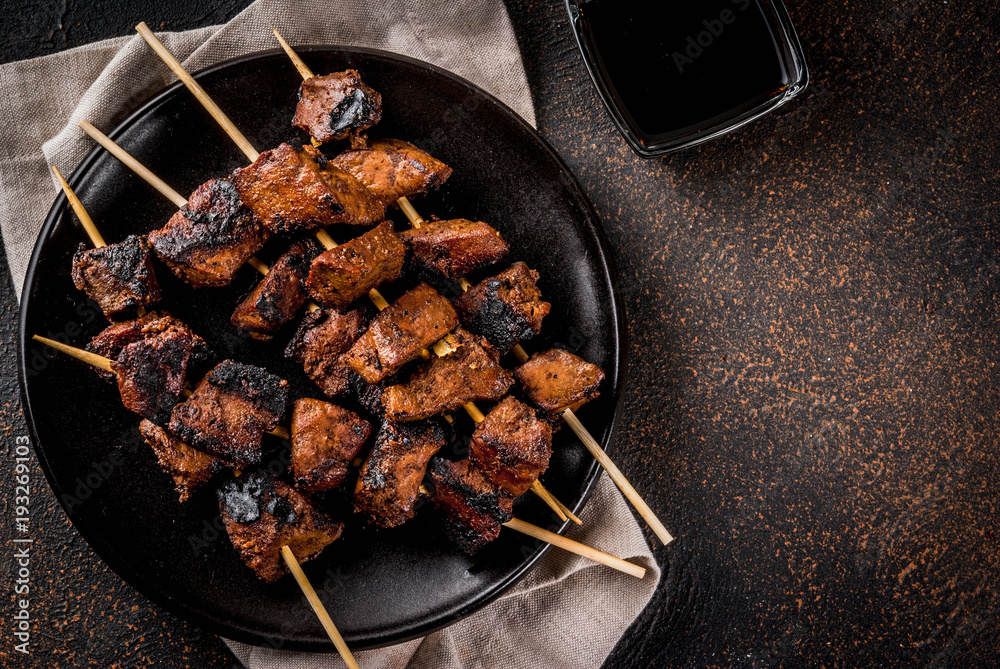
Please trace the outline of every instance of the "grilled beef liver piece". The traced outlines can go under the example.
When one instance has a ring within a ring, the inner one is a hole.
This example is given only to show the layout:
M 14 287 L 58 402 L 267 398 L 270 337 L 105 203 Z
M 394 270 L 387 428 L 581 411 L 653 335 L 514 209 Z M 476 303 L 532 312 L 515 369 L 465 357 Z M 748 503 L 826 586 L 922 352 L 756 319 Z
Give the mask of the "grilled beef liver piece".
M 356 300 L 368 294 L 370 290 L 385 282 L 397 279 L 400 275 L 405 258 L 405 247 L 393 229 L 391 223 L 387 221 L 364 234 L 321 254 L 313 262 L 305 285 L 309 293 L 320 305 L 341 312 Z
M 453 280 L 497 262 L 508 253 L 509 247 L 496 230 L 484 222 L 477 222 L 464 219 L 424 222 L 420 227 L 405 231 L 399 235 L 408 248 L 408 262 L 421 269 L 433 271 Z
M 377 526 L 391 528 L 402 524 L 414 516 L 414 507 L 428 462 L 433 455 L 447 443 L 447 432 L 436 422 L 429 421 L 413 424 L 401 424 L 386 420 L 381 427 L 371 452 L 363 465 L 355 490 L 354 501 L 355 511 Z
M 398 421 L 418 420 L 462 407 L 466 402 L 482 400 L 498 400 L 504 396 L 514 381 L 513 375 L 498 364 L 499 355 L 486 340 L 458 328 L 453 335 L 459 346 L 455 351 L 444 357 L 433 357 L 415 370 L 406 383 L 387 387 L 382 398 L 388 418 Z
M 501 351 L 506 351 L 522 340 L 529 339 L 540 331 L 543 318 L 549 313 L 551 305 L 541 300 L 541 294 L 536 285 L 539 274 L 522 262 L 517 262 L 503 272 L 479 283 L 454 302 L 463 325 L 471 331 L 484 336 Z
M 285 349 L 285 357 L 295 360 L 301 364 L 307 376 L 329 397 L 334 398 L 347 394 L 350 389 L 349 383 L 350 369 L 341 359 L 341 355 L 349 349 L 365 331 L 370 318 L 370 310 L 361 308 L 342 314 L 329 310 L 319 310 L 306 315 L 302 321 L 294 337 Z
M 292 124 L 308 133 L 319 142 L 329 142 L 351 137 L 355 138 L 372 126 L 378 123 L 382 116 L 381 95 L 362 81 L 357 71 L 350 70 L 312 77 L 300 83 L 298 102 Z
M 604 377 L 603 371 L 598 367 L 574 355 L 560 349 L 551 349 L 532 355 L 530 359 L 514 370 L 515 375 L 531 401 L 552 417 L 568 408 L 575 410 L 584 403 L 599 396 L 598 388 Z
M 190 335 L 192 342 L 191 353 L 188 364 L 189 370 L 211 363 L 215 357 L 205 340 L 194 334 L 186 324 L 164 312 L 155 312 L 151 311 L 136 319 L 113 323 L 96 335 L 85 347 L 87 351 L 98 354 L 113 360 L 117 358 L 122 349 L 129 344 L 170 332 L 178 332 Z M 95 368 L 96 372 L 104 379 L 117 382 L 116 376 L 112 373 Z
M 294 318 L 308 298 L 304 283 L 312 261 L 321 252 L 318 244 L 309 238 L 294 243 L 272 266 L 267 274 L 236 308 L 230 322 L 236 327 L 248 333 L 255 339 L 269 341 L 279 329 Z
M 215 367 L 198 385 L 190 397 L 174 408 L 167 429 L 175 436 L 198 449 L 220 458 L 227 466 L 242 467 L 259 462 L 263 435 L 278 425 L 285 410 L 288 395 L 287 382 L 259 367 L 226 360 Z
M 277 148 L 263 152 L 252 165 L 236 170 L 232 176 L 232 181 L 243 200 L 267 229 L 276 233 L 307 231 L 340 223 L 356 225 L 369 225 L 384 219 L 384 207 L 363 184 L 350 174 L 330 165 L 321 152 L 309 144 L 298 150 L 284 142 Z
M 235 274 L 267 241 L 269 234 L 244 204 L 233 184 L 228 179 L 211 179 L 197 188 L 190 197 L 187 204 L 175 213 L 163 228 L 149 233 L 150 241 L 157 255 L 179 277 L 194 287 L 217 287 L 229 284 Z
M 154 337 L 142 339 L 125 346 L 112 363 L 117 378 L 120 395 L 125 407 L 154 423 L 163 424 L 169 419 L 173 408 L 178 403 L 183 392 L 188 364 L 192 347 L 192 338 L 185 332 L 167 332 Z
M 251 474 L 224 483 L 217 491 L 220 510 L 229 537 L 243 560 L 264 581 L 272 583 L 288 572 L 281 554 L 281 547 L 287 544 L 300 563 L 313 559 L 340 536 L 343 526 L 315 507 L 308 497 L 283 482 L 257 474 Z
M 197 450 L 170 435 L 162 428 L 147 420 L 143 420 L 138 427 L 146 442 L 153 450 L 161 467 L 172 477 L 181 502 L 187 501 L 194 491 L 224 467 L 217 458 Z
M 333 489 L 341 485 L 348 474 L 348 466 L 358 453 L 371 432 L 372 425 L 347 409 L 315 399 L 305 398 L 297 400 L 294 404 L 291 423 L 291 467 L 298 487 L 309 492 Z
M 378 383 L 407 363 L 419 357 L 422 350 L 436 342 L 451 331 L 458 323 L 458 317 L 450 302 L 427 284 L 423 283 L 403 295 L 374 318 L 366 333 L 360 337 L 343 357 L 343 361 L 368 383 Z
M 76 288 L 85 292 L 89 298 L 94 299 L 108 319 L 157 303 L 161 298 L 161 291 L 154 272 L 150 242 L 147 238 L 131 235 L 121 242 L 98 248 L 89 248 L 81 243 L 73 256 L 72 278 Z
M 471 555 L 498 537 L 503 524 L 512 519 L 513 497 L 494 484 L 469 460 L 453 462 L 437 456 L 430 462 L 429 477 L 434 489 L 432 503 L 444 514 L 446 534 L 465 552 Z
M 332 165 L 351 174 L 367 187 L 385 207 L 396 206 L 396 201 L 401 197 L 414 197 L 440 186 L 452 175 L 452 169 L 442 162 L 408 142 L 392 139 L 379 139 L 371 142 L 367 148 L 345 151 L 330 161 Z
M 512 397 L 508 396 L 490 412 L 478 426 L 472 436 L 469 447 L 469 457 L 493 483 L 515 497 L 523 495 L 547 468 L 551 454 L 552 428 L 547 422 L 538 418 L 533 409 Z

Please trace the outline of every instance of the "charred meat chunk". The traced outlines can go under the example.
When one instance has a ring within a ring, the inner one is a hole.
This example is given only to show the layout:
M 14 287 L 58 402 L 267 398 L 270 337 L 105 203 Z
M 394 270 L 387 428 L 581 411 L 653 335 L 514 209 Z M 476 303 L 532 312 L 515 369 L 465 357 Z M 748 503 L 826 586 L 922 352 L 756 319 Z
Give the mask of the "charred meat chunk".
M 73 257 L 72 278 L 76 288 L 83 291 L 98 304 L 106 317 L 111 318 L 158 302 L 161 298 L 161 290 L 154 273 L 150 243 L 147 238 L 132 235 L 121 242 L 102 247 L 88 249 L 82 242 Z
M 568 408 L 575 410 L 586 402 L 599 396 L 598 388 L 604 377 L 603 371 L 598 367 L 574 355 L 560 349 L 551 349 L 532 355 L 530 359 L 515 369 L 515 374 L 531 401 L 552 417 Z
M 446 534 L 465 552 L 471 555 L 498 537 L 503 524 L 512 519 L 513 497 L 497 486 L 469 460 L 453 462 L 437 456 L 430 462 L 429 477 L 434 489 L 432 503 L 444 514 Z
M 447 443 L 446 431 L 437 422 L 425 422 L 405 425 L 386 420 L 381 427 L 371 452 L 363 465 L 355 490 L 354 501 L 355 511 L 377 526 L 387 528 L 399 526 L 414 516 L 414 507 L 428 462 L 433 455 Z
M 343 526 L 315 507 L 308 497 L 283 482 L 258 474 L 251 474 L 224 483 L 217 491 L 221 514 L 229 537 L 245 563 L 264 581 L 272 583 L 288 572 L 280 548 L 286 544 L 300 563 L 310 560 L 340 536 Z
M 181 332 L 167 332 L 155 337 L 146 338 L 129 344 L 122 349 L 111 365 L 117 377 L 120 396 L 125 407 L 154 423 L 163 424 L 170 418 L 171 411 L 178 402 L 184 389 L 186 373 L 192 347 L 191 335 Z
M 226 179 L 211 179 L 197 188 L 183 207 L 175 213 L 163 228 L 150 233 L 149 238 L 157 255 L 179 277 L 194 287 L 215 287 L 227 285 L 246 261 L 262 248 L 269 235 L 243 203 L 233 183 Z
M 278 148 L 263 152 L 253 164 L 235 171 L 232 180 L 241 197 L 267 229 L 276 233 L 306 231 L 341 223 L 356 225 L 369 225 L 384 219 L 384 208 L 366 187 L 352 175 L 328 164 L 326 158 L 315 147 L 308 145 L 298 150 L 284 142 Z
M 456 409 L 471 401 L 484 400 L 498 400 L 504 396 L 514 381 L 513 375 L 498 364 L 499 354 L 486 340 L 458 328 L 453 336 L 458 348 L 444 357 L 435 357 L 424 363 L 413 372 L 406 383 L 388 387 L 382 396 L 388 418 L 398 421 L 418 420 Z
M 536 285 L 539 274 L 522 262 L 517 262 L 503 272 L 479 283 L 454 302 L 463 325 L 471 331 L 484 336 L 501 351 L 506 351 L 522 340 L 529 339 L 540 331 L 543 318 L 549 313 L 551 305 L 541 300 L 541 294 Z
M 175 436 L 198 449 L 220 458 L 226 465 L 240 467 L 259 462 L 263 435 L 277 426 L 285 410 L 288 395 L 287 382 L 259 367 L 226 360 L 216 366 L 198 385 L 188 399 L 175 407 L 171 415 L 168 430 Z
M 194 334 L 186 324 L 164 312 L 148 312 L 140 318 L 113 323 L 96 335 L 86 347 L 87 351 L 115 360 L 126 346 L 135 342 L 154 337 L 170 332 L 179 332 L 190 336 L 192 345 L 188 368 L 194 368 L 212 362 L 214 355 L 203 338 Z M 114 374 L 95 368 L 98 374 L 109 381 L 117 381 Z
M 369 147 L 346 151 L 330 161 L 332 165 L 351 174 L 367 187 L 385 207 L 394 206 L 400 197 L 415 197 L 443 184 L 452 175 L 452 169 L 445 164 L 408 142 L 392 139 L 379 139 L 371 142 Z
M 310 492 L 327 490 L 339 487 L 347 476 L 349 464 L 358 453 L 371 432 L 371 425 L 347 409 L 315 399 L 303 398 L 294 403 L 291 425 L 291 464 L 297 487 Z
M 382 283 L 397 279 L 400 275 L 405 258 L 405 247 L 393 229 L 391 222 L 386 221 L 364 234 L 341 245 L 324 252 L 313 261 L 306 283 L 309 294 L 322 306 L 340 311 Z
M 382 396 L 386 388 L 398 382 L 398 375 L 392 375 L 377 383 L 370 384 L 348 367 L 349 385 L 359 404 L 371 414 L 383 419 L 385 415 L 385 409 L 382 403 Z
M 294 317 L 308 298 L 304 283 L 312 261 L 319 253 L 320 249 L 314 241 L 307 239 L 295 243 L 273 264 L 268 273 L 237 307 L 231 318 L 231 324 L 259 340 L 270 340 L 277 331 Z
M 382 112 L 380 94 L 365 84 L 354 69 L 321 76 L 314 76 L 302 82 L 298 94 L 298 102 L 292 124 L 308 133 L 319 142 L 329 142 L 343 139 L 349 136 L 356 137 L 380 121 Z
M 495 407 L 477 427 L 470 441 L 470 458 L 493 483 L 515 497 L 524 494 L 545 470 L 548 466 L 551 453 L 552 427 L 545 421 L 538 419 L 533 409 L 510 396 Z
M 307 376 L 329 397 L 336 397 L 348 394 L 350 369 L 341 359 L 341 355 L 349 349 L 364 332 L 369 320 L 369 312 L 365 309 L 358 309 L 342 314 L 329 310 L 318 310 L 306 315 L 285 351 L 285 357 L 295 360 L 301 364 Z
M 147 420 L 143 420 L 140 424 L 139 429 L 146 442 L 153 450 L 161 467 L 172 477 L 181 502 L 187 501 L 196 489 L 211 478 L 216 473 L 224 468 L 222 464 L 217 458 L 197 450 L 175 438 L 160 427 Z
M 402 296 L 376 316 L 368 330 L 343 357 L 344 362 L 368 383 L 378 383 L 408 362 L 420 356 L 421 351 L 449 333 L 458 323 L 457 314 L 449 301 L 443 297 L 429 285 L 422 283 Z
M 509 247 L 496 230 L 484 222 L 476 222 L 465 219 L 455 219 L 429 222 L 399 234 L 409 251 L 408 261 L 422 269 L 435 271 L 450 279 L 454 279 L 497 262 L 508 253 Z

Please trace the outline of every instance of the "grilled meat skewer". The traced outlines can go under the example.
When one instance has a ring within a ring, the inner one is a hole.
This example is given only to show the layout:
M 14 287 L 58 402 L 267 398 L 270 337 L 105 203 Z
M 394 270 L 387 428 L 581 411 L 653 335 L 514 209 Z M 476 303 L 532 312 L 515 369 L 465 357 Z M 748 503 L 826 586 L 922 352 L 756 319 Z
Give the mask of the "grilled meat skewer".
M 109 320 L 157 303 L 162 296 L 152 263 L 152 253 L 149 240 L 144 237 L 131 235 L 121 242 L 97 248 L 88 248 L 82 242 L 73 257 L 72 278 L 75 286 L 96 302 Z
M 444 163 L 412 144 L 401 140 L 384 138 L 373 140 L 368 147 L 345 151 L 329 161 L 332 165 L 352 175 L 367 187 L 385 208 L 394 206 L 399 198 L 417 196 L 439 187 L 452 175 L 453 170 Z
M 279 329 L 292 320 L 308 299 L 305 283 L 311 263 L 320 252 L 317 243 L 309 238 L 294 243 L 271 267 L 268 272 L 236 308 L 230 320 L 233 325 L 258 340 L 270 340 Z
M 397 279 L 400 275 L 405 257 L 406 249 L 394 231 L 390 222 L 386 221 L 364 234 L 341 245 L 330 249 L 318 256 L 312 263 L 306 283 L 309 294 L 322 306 L 341 311 L 376 287 L 385 282 Z
M 230 178 L 208 180 L 196 189 L 185 204 L 172 216 L 164 227 L 149 234 L 150 241 L 158 256 L 180 278 L 196 288 L 224 286 L 230 283 L 236 272 L 263 247 L 270 234 L 244 202 Z
M 447 431 L 437 422 L 433 421 L 405 424 L 384 420 L 377 435 L 375 444 L 363 465 L 355 488 L 354 499 L 355 511 L 377 526 L 385 528 L 395 527 L 414 517 L 414 505 L 418 497 L 428 461 L 437 452 L 447 444 Z
M 348 466 L 358 453 L 371 432 L 371 424 L 344 408 L 319 400 L 306 398 L 297 400 L 294 404 L 291 423 L 291 467 L 298 487 L 308 492 L 313 492 L 333 489 L 341 485 L 348 474 Z
M 549 313 L 552 305 L 541 300 L 541 294 L 537 287 L 538 273 L 522 262 L 516 262 L 508 269 L 479 283 L 455 300 L 455 307 L 464 326 L 470 330 L 487 338 L 494 346 L 505 352 L 523 340 L 528 339 L 540 332 L 543 318 Z
M 370 308 L 359 308 L 343 314 L 330 310 L 321 309 L 306 315 L 292 340 L 285 349 L 285 357 L 295 360 L 301 364 L 305 373 L 328 397 L 334 398 L 348 394 L 351 370 L 340 358 L 364 333 L 370 321 Z
M 598 367 L 574 355 L 560 349 L 550 349 L 531 356 L 529 360 L 515 369 L 514 373 L 532 402 L 544 411 L 550 418 L 554 418 L 567 409 L 576 410 L 583 404 L 599 396 L 598 388 L 604 377 L 603 371 Z
M 230 467 L 243 467 L 260 461 L 263 434 L 277 427 L 285 411 L 288 393 L 287 382 L 259 367 L 226 360 L 217 365 L 196 387 L 190 397 L 173 409 L 167 429 L 176 437 L 198 449 L 217 457 Z
M 437 456 L 430 462 L 429 477 L 435 491 L 430 501 L 443 513 L 446 533 L 465 553 L 472 554 L 497 538 L 504 523 L 509 522 L 513 517 L 512 509 L 514 497 L 497 486 L 470 460 L 453 462 Z
M 422 270 L 435 272 L 451 280 L 456 280 L 467 274 L 497 262 L 508 253 L 509 247 L 496 230 L 484 222 L 476 222 L 465 219 L 447 220 L 427 222 L 399 234 L 408 249 L 408 263 Z
M 357 71 L 349 69 L 344 71 L 306 79 L 300 85 L 296 110 L 292 124 L 308 133 L 319 142 L 330 142 L 350 138 L 353 145 L 364 145 L 362 133 L 380 121 L 382 113 L 380 94 L 362 81 Z
M 220 511 L 229 537 L 243 560 L 264 581 L 272 583 L 288 572 L 281 556 L 281 547 L 288 545 L 299 562 L 309 561 L 340 536 L 343 526 L 315 507 L 308 497 L 287 484 L 260 474 L 251 474 L 224 483 L 217 491 Z
M 513 398 L 508 396 L 491 411 L 482 422 L 478 424 L 469 444 L 469 457 L 482 471 L 489 480 L 514 497 L 524 494 L 547 468 L 551 454 L 552 428 L 547 422 L 538 419 L 533 409 Z
M 187 501 L 196 489 L 225 467 L 219 459 L 192 447 L 171 435 L 159 426 L 147 420 L 143 420 L 138 427 L 146 442 L 153 450 L 161 467 L 172 477 L 181 503 Z
M 422 351 L 449 333 L 458 324 L 458 318 L 451 304 L 428 284 L 419 284 L 377 315 L 372 321 L 368 329 L 341 359 L 368 383 L 378 383 L 409 362 L 420 357 Z
M 513 376 L 499 364 L 499 354 L 486 340 L 458 328 L 452 335 L 458 346 L 457 350 L 444 357 L 436 357 L 424 363 L 413 372 L 406 383 L 390 386 L 383 392 L 383 400 L 388 418 L 399 421 L 417 420 L 460 408 L 467 403 L 482 400 L 497 400 L 503 397 L 514 381 Z
M 215 356 L 204 339 L 193 333 L 186 324 L 164 312 L 151 311 L 138 318 L 124 321 L 114 322 L 99 333 L 86 345 L 85 350 L 114 360 L 127 345 L 168 332 L 181 332 L 191 337 L 191 350 L 188 364 L 190 368 L 199 368 L 212 362 Z M 109 381 L 115 381 L 117 376 L 95 367 L 97 374 Z

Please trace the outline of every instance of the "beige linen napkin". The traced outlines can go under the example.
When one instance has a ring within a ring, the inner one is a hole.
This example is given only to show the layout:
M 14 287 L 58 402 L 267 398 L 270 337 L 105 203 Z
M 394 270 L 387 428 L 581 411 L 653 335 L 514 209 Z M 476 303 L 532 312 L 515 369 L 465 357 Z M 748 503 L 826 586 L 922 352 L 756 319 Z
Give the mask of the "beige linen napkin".
M 571 537 L 648 568 L 642 581 L 554 549 L 528 577 L 497 601 L 467 619 L 424 638 L 380 650 L 357 653 L 362 668 L 505 668 L 535 667 L 591 669 L 600 665 L 628 626 L 648 603 L 661 574 L 625 501 L 604 474 L 582 515 L 585 525 L 570 532 Z M 136 35 L 107 40 L 46 57 L 0 66 L 0 221 L 9 265 L 18 295 L 37 234 L 58 190 L 48 167 L 52 163 L 68 174 L 94 145 L 76 126 L 83 117 L 107 132 L 143 101 L 176 79 Z M 516 40 L 502 3 L 488 0 L 422 2 L 418 0 L 258 0 L 226 25 L 159 36 L 188 69 L 196 70 L 229 58 L 276 47 L 270 29 L 277 28 L 293 44 L 345 44 L 378 48 L 406 55 L 446 68 L 492 93 L 534 125 L 534 113 Z M 251 669 L 300 669 L 343 665 L 335 654 L 307 654 L 254 647 L 226 640 L 235 655 Z

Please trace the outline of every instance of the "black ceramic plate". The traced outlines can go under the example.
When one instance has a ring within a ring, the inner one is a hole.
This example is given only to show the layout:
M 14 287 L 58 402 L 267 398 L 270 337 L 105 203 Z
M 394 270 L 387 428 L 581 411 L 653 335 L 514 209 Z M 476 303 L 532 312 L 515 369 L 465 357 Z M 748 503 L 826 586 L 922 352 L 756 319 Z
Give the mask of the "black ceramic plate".
M 20 351 L 24 405 L 38 456 L 51 485 L 78 530 L 103 559 L 130 584 L 162 606 L 211 631 L 254 644 L 306 650 L 333 649 L 294 581 L 287 577 L 272 586 L 261 582 L 240 560 L 221 528 L 213 490 L 204 488 L 183 506 L 137 431 L 138 418 L 123 408 L 115 389 L 80 363 L 29 341 L 35 332 L 82 346 L 107 324 L 101 313 L 70 282 L 71 255 L 85 235 L 60 194 L 42 230 L 26 277 L 21 308 Z M 600 365 L 608 373 L 601 398 L 587 406 L 581 417 L 605 447 L 611 442 L 623 361 L 622 331 L 613 273 L 595 215 L 576 182 L 548 145 L 508 108 L 478 88 L 442 70 L 393 54 L 361 49 L 320 47 L 300 49 L 316 73 L 354 68 L 383 95 L 385 115 L 371 135 L 408 139 L 447 162 L 455 173 L 439 194 L 414 202 L 421 214 L 486 220 L 498 228 L 513 247 L 509 260 L 523 260 L 541 272 L 540 286 L 553 307 L 542 336 L 525 345 L 530 352 L 559 344 Z M 510 530 L 474 559 L 464 556 L 444 539 L 430 507 L 405 526 L 386 532 L 360 526 L 335 494 L 327 503 L 348 523 L 342 538 L 304 567 L 349 644 L 359 649 L 397 642 L 427 633 L 469 615 L 510 588 L 537 563 L 547 548 Z M 110 135 L 179 192 L 188 193 L 205 180 L 246 164 L 243 155 L 179 83 L 156 95 Z M 299 79 L 285 55 L 272 51 L 223 63 L 196 75 L 200 82 L 259 150 L 304 136 L 290 126 Z M 268 344 L 241 338 L 228 323 L 233 307 L 258 278 L 247 266 L 230 287 L 192 291 L 158 266 L 167 297 L 163 307 L 192 326 L 220 355 L 264 366 L 290 380 L 295 397 L 321 394 L 281 353 L 290 331 Z M 175 210 L 172 205 L 103 151 L 95 149 L 69 179 L 107 240 L 160 227 Z M 565 503 L 579 510 L 597 476 L 595 463 L 567 429 L 556 436 L 553 460 L 542 481 Z M 519 500 L 515 514 L 531 522 L 561 530 L 545 507 L 535 498 Z M 279 466 L 283 444 L 267 436 L 275 450 L 264 461 Z M 273 243 L 259 255 L 267 261 L 280 252 L 280 243 Z M 332 230 L 341 241 L 358 233 L 355 229 Z M 471 433 L 469 420 L 458 416 L 459 432 Z M 397 228 L 406 221 L 396 211 Z M 391 300 L 401 287 L 389 288 Z

